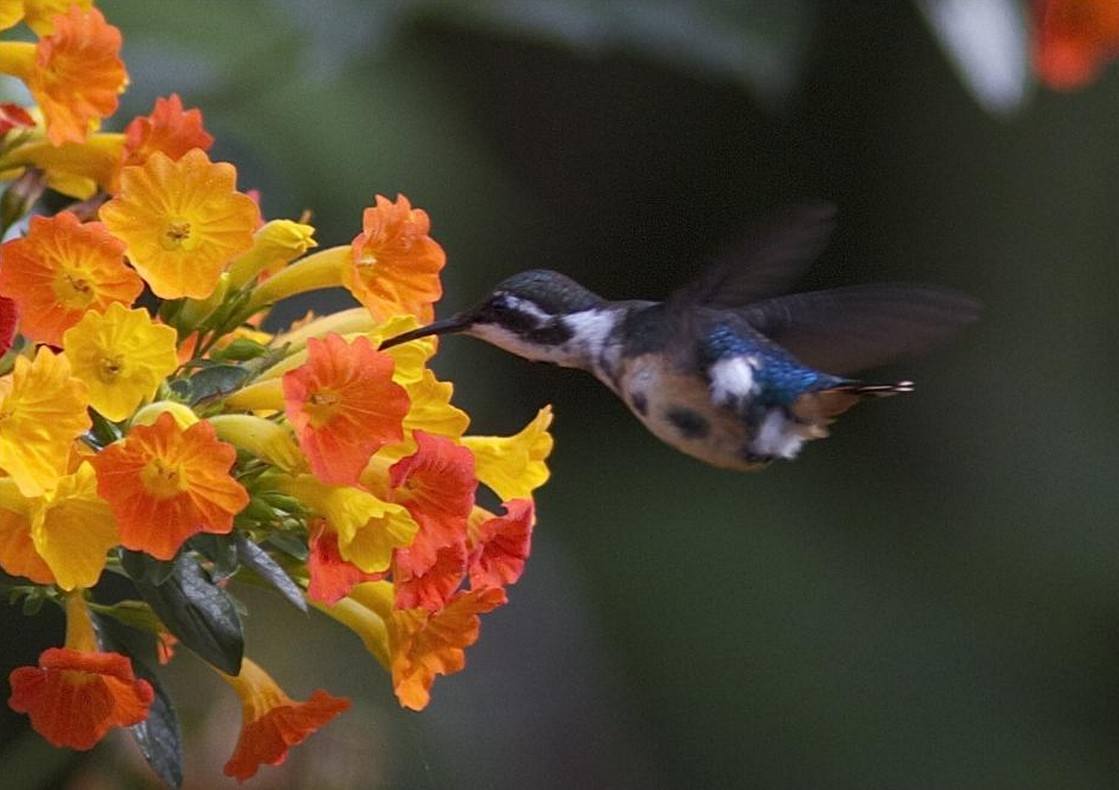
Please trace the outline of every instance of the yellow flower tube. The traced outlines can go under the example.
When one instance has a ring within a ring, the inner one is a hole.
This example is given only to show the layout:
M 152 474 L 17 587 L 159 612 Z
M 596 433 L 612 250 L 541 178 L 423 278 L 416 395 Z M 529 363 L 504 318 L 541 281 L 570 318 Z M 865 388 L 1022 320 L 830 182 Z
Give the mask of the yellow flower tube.
M 185 404 L 175 401 L 162 400 L 149 404 L 138 410 L 131 421 L 132 425 L 153 425 L 161 414 L 165 412 L 170 414 L 178 426 L 184 430 L 199 421 L 197 415 Z
M 284 407 L 284 399 L 281 380 L 277 378 L 266 380 L 259 380 L 227 396 L 224 402 L 228 408 L 255 411 L 259 410 L 282 411 Z
M 26 82 L 34 70 L 36 55 L 36 44 L 29 42 L 3 41 L 0 45 L 0 72 L 16 77 Z
M 219 438 L 262 458 L 286 472 L 300 471 L 306 464 L 289 428 L 261 417 L 243 414 L 227 414 L 207 418 L 214 427 Z
M 229 265 L 230 288 L 240 288 L 254 279 L 262 272 L 273 273 L 305 253 L 309 249 L 318 246 L 313 237 L 315 230 L 313 226 L 285 219 L 270 221 L 255 232 L 252 247 Z
M 321 337 L 330 333 L 338 334 L 342 336 L 371 333 L 377 325 L 374 319 L 364 307 L 356 307 L 350 309 L 315 318 L 299 328 L 277 336 L 272 343 L 279 349 L 287 345 L 292 352 L 305 348 L 308 340 L 313 337 Z M 264 375 L 273 375 L 270 371 Z
M 42 170 L 50 187 L 66 195 L 82 200 L 92 197 L 99 188 L 109 190 L 115 180 L 123 159 L 124 137 L 122 133 L 96 132 L 82 143 L 68 142 L 56 147 L 41 137 L 17 146 L 0 159 L 0 171 L 31 166 Z
M 352 630 L 361 640 L 368 652 L 387 670 L 390 666 L 389 632 L 384 619 L 375 610 L 348 596 L 333 604 L 328 604 L 308 599 L 315 608 Z M 391 599 L 392 585 L 388 582 L 371 583 L 384 585 L 388 590 Z
M 308 256 L 288 266 L 254 289 L 248 305 L 255 311 L 297 294 L 329 287 L 341 286 L 343 269 L 350 263 L 352 254 L 349 246 L 339 246 L 326 249 Z

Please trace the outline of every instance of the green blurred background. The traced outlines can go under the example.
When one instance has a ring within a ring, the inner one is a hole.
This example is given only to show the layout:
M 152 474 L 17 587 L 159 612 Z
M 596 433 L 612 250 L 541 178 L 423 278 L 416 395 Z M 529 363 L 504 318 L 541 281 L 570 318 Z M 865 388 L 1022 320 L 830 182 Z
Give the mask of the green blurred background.
M 385 676 L 348 631 L 249 590 L 248 651 L 299 698 L 318 686 L 354 698 L 354 708 L 293 752 L 284 768 L 263 768 L 251 786 L 337 788 L 763 787 L 768 788 L 1082 788 L 1119 786 L 1119 420 L 1114 419 L 1119 323 L 1119 73 L 1075 95 L 1028 89 L 1001 105 L 972 95 L 983 68 L 966 75 L 938 40 L 927 10 L 937 4 L 732 0 L 397 2 L 266 0 L 99 0 L 109 19 L 123 29 L 131 83 L 120 117 L 148 112 L 155 97 L 175 90 L 204 111 L 218 158 L 238 163 L 241 188 L 260 188 L 269 218 L 313 210 L 323 245 L 348 243 L 374 193 L 404 193 L 433 216 L 433 234 L 449 252 L 442 315 L 471 303 L 499 278 L 528 267 L 559 268 L 609 298 L 663 297 L 758 215 L 799 199 L 825 197 L 839 205 L 839 231 L 805 286 L 911 279 L 958 287 L 986 303 L 984 320 L 943 352 L 884 373 L 917 379 L 917 395 L 857 409 L 798 461 L 749 476 L 709 469 L 659 444 L 590 376 L 523 362 L 470 339 L 448 339 L 436 362 L 480 433 L 514 432 L 547 402 L 556 406 L 554 478 L 539 494 L 535 553 L 508 606 L 487 618 L 464 673 L 437 681 L 431 706 L 420 715 L 400 710 Z M 152 781 L 123 733 L 84 756 L 54 752 L 5 707 L 0 717 L 5 787 L 124 787 Z M 218 679 L 185 654 L 167 673 L 187 734 L 187 787 L 217 787 L 239 726 L 238 706 Z M 62 622 L 1 609 L 3 675 L 60 638 Z

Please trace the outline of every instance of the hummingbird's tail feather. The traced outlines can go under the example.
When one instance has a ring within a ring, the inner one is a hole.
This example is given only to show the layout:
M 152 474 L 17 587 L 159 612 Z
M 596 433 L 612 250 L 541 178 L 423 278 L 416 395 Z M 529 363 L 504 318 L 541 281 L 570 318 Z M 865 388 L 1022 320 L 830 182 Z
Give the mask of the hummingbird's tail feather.
M 793 404 L 791 411 L 796 418 L 803 423 L 820 426 L 826 425 L 865 398 L 883 398 L 914 391 L 914 383 L 907 380 L 889 384 L 847 384 L 804 394 Z
M 866 385 L 860 384 L 844 386 L 840 388 L 865 397 L 888 397 L 899 394 L 910 393 L 915 389 L 914 382 L 906 380 L 890 384 L 884 384 Z

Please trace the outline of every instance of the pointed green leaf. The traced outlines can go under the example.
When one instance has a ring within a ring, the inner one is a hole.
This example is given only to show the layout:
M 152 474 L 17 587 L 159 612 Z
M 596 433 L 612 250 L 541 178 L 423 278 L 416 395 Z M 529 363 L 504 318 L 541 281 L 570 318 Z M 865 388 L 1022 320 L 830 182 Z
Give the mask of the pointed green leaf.
M 147 718 L 142 722 L 129 728 L 147 762 L 165 785 L 176 788 L 182 785 L 182 749 L 181 728 L 173 703 L 152 668 L 137 656 L 141 652 L 153 653 L 154 641 L 150 633 L 123 628 L 119 623 L 100 617 L 96 620 L 101 644 L 104 649 L 125 655 L 130 659 L 135 675 L 150 683 L 155 693 Z
M 206 367 L 189 378 L 189 402 L 194 404 L 205 399 L 230 393 L 239 388 L 250 374 L 250 369 L 237 365 L 220 364 Z
M 247 538 L 242 532 L 237 534 L 237 548 L 243 564 L 280 592 L 290 603 L 303 612 L 307 612 L 307 605 L 302 591 L 275 560 L 261 547 Z
M 185 645 L 226 674 L 235 675 L 239 674 L 244 645 L 242 626 L 234 602 L 203 570 L 194 556 L 182 552 L 175 563 L 174 571 L 166 582 L 157 586 L 146 580 L 134 580 L 142 596 L 172 633 Z
M 220 582 L 230 577 L 236 572 L 238 565 L 238 556 L 237 547 L 231 535 L 217 535 L 204 533 L 195 536 L 189 541 L 189 545 L 212 562 L 213 566 L 210 572 L 213 581 Z
M 142 580 L 157 586 L 163 584 L 171 575 L 174 569 L 174 561 L 159 560 L 142 552 L 121 549 L 121 566 L 131 579 L 138 582 Z
M 285 531 L 282 532 L 278 531 L 268 535 L 266 542 L 297 560 L 304 561 L 308 558 L 308 549 L 305 541 L 301 539 L 298 535 Z

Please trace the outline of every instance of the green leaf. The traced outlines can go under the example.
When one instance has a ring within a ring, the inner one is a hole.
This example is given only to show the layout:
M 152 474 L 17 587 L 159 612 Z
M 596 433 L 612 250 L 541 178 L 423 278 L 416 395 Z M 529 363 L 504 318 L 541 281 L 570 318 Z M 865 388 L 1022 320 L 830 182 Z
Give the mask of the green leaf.
M 22 606 L 22 613 L 27 616 L 34 616 L 40 611 L 46 599 L 43 595 L 29 594 L 24 598 Z
M 241 512 L 237 514 L 240 519 L 246 523 L 255 522 L 266 524 L 274 523 L 277 519 L 277 515 L 274 509 L 262 499 L 254 495 L 246 507 Z
M 297 560 L 304 561 L 308 558 L 308 549 L 305 541 L 295 534 L 288 532 L 273 532 L 267 537 L 266 542 Z
M 134 582 L 145 581 L 156 586 L 163 584 L 171 575 L 174 569 L 174 561 L 159 560 L 142 552 L 121 549 L 121 566 L 128 575 Z
M 90 409 L 89 413 L 92 423 L 90 432 L 98 444 L 102 447 L 109 445 L 118 440 L 123 436 L 119 426 L 110 421 L 94 409 Z
M 263 549 L 242 533 L 237 534 L 237 549 L 244 565 L 270 584 L 276 589 L 294 606 L 304 612 L 307 612 L 307 604 L 302 591 L 275 560 Z
M 148 716 L 145 720 L 129 728 L 141 751 L 153 770 L 166 785 L 179 788 L 182 783 L 182 759 L 181 732 L 177 714 L 172 702 L 162 685 L 155 681 L 155 675 L 144 671 L 136 673 L 151 683 L 155 694 Z M 134 661 L 134 667 L 139 669 L 143 666 Z
M 247 338 L 238 338 L 224 348 L 211 353 L 211 358 L 235 361 L 245 361 L 262 356 L 270 349 L 266 346 Z
M 191 404 L 195 404 L 203 400 L 231 393 L 240 387 L 250 374 L 250 370 L 238 365 L 218 364 L 204 367 L 188 379 L 179 379 L 172 383 L 172 389 Z
M 134 580 L 141 595 L 157 614 L 171 633 L 205 660 L 227 674 L 234 675 L 239 674 L 244 647 L 243 631 L 236 607 L 231 598 L 208 577 L 194 556 L 182 552 L 176 561 L 173 573 L 163 585 L 155 585 L 144 579 Z
M 123 600 L 111 605 L 105 605 L 94 602 L 89 603 L 90 608 L 97 614 L 103 617 L 107 617 L 137 630 L 152 634 L 158 633 L 162 627 L 162 623 L 148 604 L 133 600 Z
M 182 745 L 181 730 L 177 714 L 172 701 L 155 673 L 146 662 L 139 659 L 135 645 L 138 637 L 147 636 L 148 653 L 153 642 L 149 635 L 123 629 L 115 623 L 99 618 L 97 622 L 100 640 L 104 649 L 123 654 L 130 659 L 135 675 L 150 683 L 155 693 L 146 720 L 129 728 L 130 732 L 150 766 L 164 784 L 177 788 L 182 785 Z
M 231 535 L 200 534 L 191 538 L 188 545 L 210 560 L 213 564 L 210 574 L 214 582 L 220 582 L 232 576 L 238 568 L 238 554 L 237 547 Z

